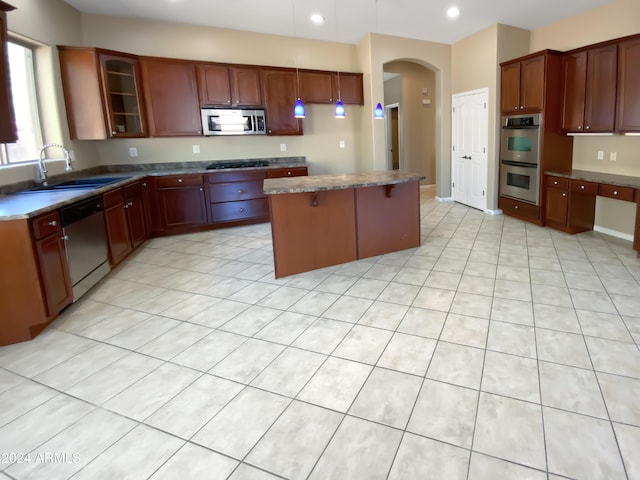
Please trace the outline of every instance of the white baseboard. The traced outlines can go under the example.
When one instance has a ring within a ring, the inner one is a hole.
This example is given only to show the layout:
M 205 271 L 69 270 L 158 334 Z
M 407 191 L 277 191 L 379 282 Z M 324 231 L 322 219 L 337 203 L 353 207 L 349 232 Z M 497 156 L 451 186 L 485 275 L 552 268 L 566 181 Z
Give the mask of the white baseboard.
M 503 210 L 501 209 L 492 210 L 488 209 L 485 209 L 484 212 L 490 215 L 499 215 L 503 214 Z
M 453 198 L 451 197 L 440 197 L 436 196 L 435 199 L 440 202 L 452 202 L 453 200 Z
M 634 237 L 630 234 L 628 234 L 611 229 L 604 227 L 599 226 L 594 224 L 593 230 L 599 232 L 618 238 L 630 241 L 633 241 Z

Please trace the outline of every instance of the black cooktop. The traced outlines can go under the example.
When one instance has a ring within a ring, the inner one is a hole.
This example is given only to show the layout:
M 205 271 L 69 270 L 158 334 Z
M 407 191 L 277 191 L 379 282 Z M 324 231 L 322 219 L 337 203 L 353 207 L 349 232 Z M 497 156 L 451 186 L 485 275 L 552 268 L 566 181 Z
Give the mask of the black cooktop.
M 265 167 L 270 165 L 269 161 L 263 160 L 232 160 L 230 161 L 223 161 L 215 162 L 211 164 L 206 167 L 207 170 L 212 169 L 244 168 L 253 167 Z

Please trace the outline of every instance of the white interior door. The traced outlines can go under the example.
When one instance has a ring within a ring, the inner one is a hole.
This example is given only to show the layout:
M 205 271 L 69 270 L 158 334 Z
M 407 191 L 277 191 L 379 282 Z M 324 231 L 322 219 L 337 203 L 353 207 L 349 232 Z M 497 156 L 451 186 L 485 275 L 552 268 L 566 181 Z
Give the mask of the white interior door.
M 487 169 L 488 117 L 487 103 L 488 99 L 488 88 L 474 91 L 452 95 L 452 194 L 453 200 L 482 210 L 486 210 Z

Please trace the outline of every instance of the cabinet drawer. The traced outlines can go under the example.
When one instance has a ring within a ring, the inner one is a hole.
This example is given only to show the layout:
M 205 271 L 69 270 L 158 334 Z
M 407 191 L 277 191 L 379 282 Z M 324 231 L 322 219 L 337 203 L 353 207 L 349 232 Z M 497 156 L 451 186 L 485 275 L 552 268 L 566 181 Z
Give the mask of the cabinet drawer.
M 224 202 L 244 200 L 261 198 L 265 198 L 265 194 L 263 192 L 263 180 L 257 180 L 257 181 L 222 183 L 213 184 L 209 186 L 210 198 L 211 203 L 215 203 Z
M 267 199 L 255 199 L 251 200 L 220 203 L 210 204 L 212 222 L 226 222 L 257 218 L 264 218 L 267 222 L 269 218 L 269 204 Z
M 630 187 L 623 187 L 605 184 L 598 184 L 598 195 L 610 198 L 622 200 L 627 201 L 634 201 L 634 189 Z
M 265 170 L 260 170 L 226 171 L 207 174 L 209 183 L 220 183 L 241 181 L 262 180 L 267 177 Z
M 271 169 L 267 170 L 267 178 L 277 178 L 299 176 L 304 176 L 308 175 L 307 167 L 293 167 L 291 168 L 279 168 Z
M 39 239 L 51 234 L 61 229 L 60 221 L 60 217 L 58 211 L 54 211 L 43 215 L 36 218 L 32 221 L 32 226 L 34 234 L 35 239 Z
M 103 196 L 104 209 L 110 208 L 116 205 L 123 204 L 124 200 L 123 189 L 119 188 L 106 193 Z
M 548 188 L 569 189 L 569 179 L 567 178 L 551 176 L 545 176 L 545 184 Z
M 198 175 L 190 174 L 188 175 L 170 175 L 157 177 L 156 184 L 158 188 L 169 188 L 173 187 L 201 185 L 203 184 L 203 175 Z
M 598 185 L 599 184 L 595 183 L 586 181 L 571 179 L 571 192 L 579 192 L 592 195 L 597 195 Z
M 539 207 L 537 206 L 503 197 L 500 197 L 500 206 L 506 214 L 511 214 L 515 216 L 528 218 L 536 220 L 539 218 Z

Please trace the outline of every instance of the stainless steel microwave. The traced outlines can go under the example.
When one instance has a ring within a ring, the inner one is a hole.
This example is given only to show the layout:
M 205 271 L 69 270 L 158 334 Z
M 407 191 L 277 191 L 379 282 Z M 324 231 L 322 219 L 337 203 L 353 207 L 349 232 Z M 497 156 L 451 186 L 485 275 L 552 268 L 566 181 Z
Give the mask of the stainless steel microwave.
M 204 136 L 223 135 L 262 135 L 266 134 L 265 116 L 264 110 L 249 109 L 226 109 L 202 108 L 201 111 L 203 130 Z

